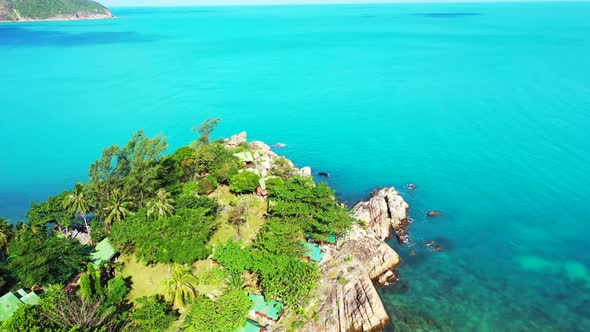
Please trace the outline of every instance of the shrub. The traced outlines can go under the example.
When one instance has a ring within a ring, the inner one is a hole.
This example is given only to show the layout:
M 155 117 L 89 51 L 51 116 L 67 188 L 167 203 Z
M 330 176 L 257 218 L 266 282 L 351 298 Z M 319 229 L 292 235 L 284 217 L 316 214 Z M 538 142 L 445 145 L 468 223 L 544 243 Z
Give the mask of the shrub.
M 212 215 L 216 214 L 219 206 L 218 202 L 214 199 L 206 196 L 193 196 L 195 195 L 189 196 L 183 195 L 176 198 L 176 204 L 175 209 L 194 209 L 203 208 L 207 210 L 207 215 Z
M 235 193 L 251 193 L 256 189 L 259 184 L 260 176 L 252 172 L 246 171 L 234 175 L 231 179 L 230 184 L 230 189 Z
M 200 180 L 197 184 L 197 193 L 201 195 L 205 195 L 209 194 L 214 191 L 217 187 L 218 183 L 216 178 L 210 175 Z
M 274 162 L 270 170 L 270 174 L 274 176 L 276 176 L 282 179 L 286 180 L 293 176 L 294 174 L 294 170 L 290 162 L 284 157 L 278 157 Z

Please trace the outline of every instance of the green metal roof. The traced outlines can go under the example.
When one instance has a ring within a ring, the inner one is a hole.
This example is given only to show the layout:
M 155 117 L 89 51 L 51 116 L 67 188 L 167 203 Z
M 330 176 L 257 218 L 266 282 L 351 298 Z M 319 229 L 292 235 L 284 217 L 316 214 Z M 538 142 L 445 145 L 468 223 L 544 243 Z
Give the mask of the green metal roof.
M 327 243 L 332 244 L 336 244 L 337 242 L 337 238 L 335 234 L 330 234 L 327 239 Z
M 93 262 L 93 264 L 96 268 L 100 267 L 103 263 L 111 260 L 116 253 L 115 249 L 112 246 L 107 237 L 97 244 L 94 250 L 91 254 L 91 258 Z
M 334 234 L 329 234 L 326 241 L 324 241 L 330 244 L 336 244 L 337 242 L 337 236 Z M 307 239 L 312 241 L 317 242 L 315 238 L 312 236 L 310 232 L 306 232 L 305 235 Z
M 38 304 L 40 300 L 39 296 L 35 293 L 33 292 L 31 292 L 21 297 L 20 300 L 21 301 L 26 304 L 30 305 L 34 305 Z
M 264 329 L 264 327 L 251 320 L 248 319 L 246 324 L 237 331 L 238 332 L 258 332 L 263 329 Z
M 16 310 L 23 304 L 14 293 L 10 292 L 0 297 L 0 321 L 4 321 L 11 317 Z
M 308 242 L 304 242 L 305 250 L 305 255 L 311 259 L 312 261 L 317 262 L 321 260 L 324 257 L 325 253 L 321 252 L 321 249 L 317 244 Z
M 240 152 L 238 153 L 232 154 L 243 162 L 253 162 L 254 160 L 253 156 L 251 152 Z
M 255 312 L 261 313 L 274 320 L 278 320 L 283 307 L 283 303 L 276 301 L 272 300 L 268 302 L 266 302 L 263 295 L 259 294 L 252 294 L 252 293 L 247 296 L 252 300 L 254 304 L 252 308 Z
M 40 299 L 35 292 L 27 293 L 24 289 L 20 289 L 15 292 L 10 292 L 0 297 L 0 322 L 9 319 L 17 309 L 24 304 L 33 305 L 38 304 Z

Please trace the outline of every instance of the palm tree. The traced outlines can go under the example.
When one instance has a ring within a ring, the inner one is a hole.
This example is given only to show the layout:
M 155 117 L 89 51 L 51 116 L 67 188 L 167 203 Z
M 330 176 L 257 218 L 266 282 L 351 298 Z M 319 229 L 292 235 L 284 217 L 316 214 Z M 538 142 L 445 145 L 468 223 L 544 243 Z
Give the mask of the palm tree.
M 90 237 L 90 229 L 87 218 L 87 214 L 89 211 L 89 205 L 87 200 L 84 194 L 84 186 L 80 183 L 76 183 L 75 187 L 73 192 L 65 197 L 63 204 L 64 209 L 74 216 L 80 215 L 84 221 L 87 232 Z
M 147 213 L 148 217 L 152 215 L 157 214 L 158 218 L 164 217 L 165 216 L 172 215 L 174 211 L 174 206 L 171 204 L 175 202 L 171 197 L 170 193 L 169 193 L 164 189 L 159 189 L 155 198 L 147 202 Z
M 165 300 L 172 303 L 180 309 L 184 309 L 187 300 L 195 300 L 197 293 L 195 286 L 198 282 L 196 277 L 191 272 L 189 268 L 177 265 L 174 269 L 170 278 L 164 280 L 165 296 Z
M 108 203 L 108 204 L 104 209 L 106 215 L 105 222 L 108 229 L 111 226 L 113 221 L 121 221 L 126 217 L 133 214 L 133 213 L 130 209 L 134 206 L 129 196 L 128 196 L 119 188 L 117 188 L 112 190 Z

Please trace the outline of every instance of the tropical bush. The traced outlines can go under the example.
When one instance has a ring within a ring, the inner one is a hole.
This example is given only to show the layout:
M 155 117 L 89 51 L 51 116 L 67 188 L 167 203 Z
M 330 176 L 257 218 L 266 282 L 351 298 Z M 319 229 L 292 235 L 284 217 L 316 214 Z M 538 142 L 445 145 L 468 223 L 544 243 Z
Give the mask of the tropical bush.
M 251 193 L 255 191 L 259 184 L 260 176 L 252 172 L 248 171 L 244 171 L 237 174 L 232 177 L 230 183 L 230 188 L 232 192 L 240 194 L 245 193 Z

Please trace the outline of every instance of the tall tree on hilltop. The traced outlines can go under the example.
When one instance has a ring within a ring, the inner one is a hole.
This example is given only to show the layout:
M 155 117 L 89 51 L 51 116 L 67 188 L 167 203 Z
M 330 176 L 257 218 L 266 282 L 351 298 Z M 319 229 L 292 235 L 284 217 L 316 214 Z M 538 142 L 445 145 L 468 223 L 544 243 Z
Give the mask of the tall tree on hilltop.
M 193 131 L 198 131 L 200 135 L 199 137 L 193 144 L 195 147 L 204 145 L 208 145 L 210 142 L 210 136 L 213 131 L 217 125 L 221 118 L 212 118 L 205 120 L 202 124 L 197 127 L 193 128 Z
M 143 130 L 138 130 L 124 147 L 115 145 L 103 150 L 101 158 L 92 164 L 89 171 L 90 187 L 97 211 L 102 215 L 110 201 L 114 188 L 122 188 L 126 194 L 133 198 L 135 206 L 140 207 L 144 205 L 147 198 L 154 196 L 157 189 L 161 187 L 159 176 L 161 153 L 167 149 L 167 140 L 160 135 L 151 138 L 145 137 Z
M 166 216 L 172 215 L 174 212 L 174 206 L 172 205 L 175 201 L 171 198 L 171 194 L 164 189 L 159 189 L 157 192 L 156 197 L 152 199 L 147 202 L 147 213 L 148 217 L 155 215 L 159 218 Z

